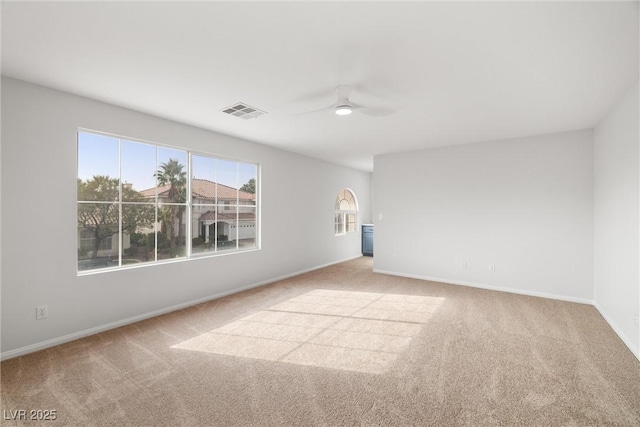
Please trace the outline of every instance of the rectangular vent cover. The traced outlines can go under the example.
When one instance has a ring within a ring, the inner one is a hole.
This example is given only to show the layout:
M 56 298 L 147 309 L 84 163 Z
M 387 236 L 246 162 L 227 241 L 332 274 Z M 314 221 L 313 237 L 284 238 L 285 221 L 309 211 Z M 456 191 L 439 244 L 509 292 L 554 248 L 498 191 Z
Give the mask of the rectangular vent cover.
M 256 108 L 250 106 L 244 103 L 238 103 L 234 105 L 226 108 L 221 111 L 223 112 L 246 120 L 256 118 L 261 115 L 265 114 L 267 113 Z

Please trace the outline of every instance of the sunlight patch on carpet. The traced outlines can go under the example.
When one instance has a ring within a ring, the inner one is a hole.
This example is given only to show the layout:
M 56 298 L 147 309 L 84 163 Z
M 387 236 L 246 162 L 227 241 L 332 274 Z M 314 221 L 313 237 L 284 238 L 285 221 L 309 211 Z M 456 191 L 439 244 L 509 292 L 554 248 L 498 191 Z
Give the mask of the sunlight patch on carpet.
M 443 302 L 444 298 L 435 297 L 317 289 L 275 305 L 269 308 L 175 345 L 171 348 L 312 366 L 377 374 L 386 372 L 416 336 Z

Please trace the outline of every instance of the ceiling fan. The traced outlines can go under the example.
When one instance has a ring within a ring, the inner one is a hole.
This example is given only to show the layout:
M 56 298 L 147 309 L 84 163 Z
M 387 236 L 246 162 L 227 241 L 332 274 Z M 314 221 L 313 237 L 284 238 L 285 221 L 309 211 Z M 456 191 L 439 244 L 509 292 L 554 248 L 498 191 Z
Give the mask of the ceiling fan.
M 343 116 L 351 115 L 354 111 L 372 116 L 384 116 L 392 114 L 396 111 L 389 108 L 369 106 L 360 105 L 353 102 L 349 99 L 352 88 L 346 85 L 336 87 L 335 91 L 338 101 L 326 107 L 319 109 L 296 114 L 297 115 L 303 115 L 328 111 L 333 111 L 336 115 Z

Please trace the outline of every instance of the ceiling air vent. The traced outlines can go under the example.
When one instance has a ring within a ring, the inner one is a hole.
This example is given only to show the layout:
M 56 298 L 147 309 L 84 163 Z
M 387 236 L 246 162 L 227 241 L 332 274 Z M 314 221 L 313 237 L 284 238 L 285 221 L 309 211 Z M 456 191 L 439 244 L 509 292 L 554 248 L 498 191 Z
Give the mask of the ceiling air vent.
M 223 112 L 246 120 L 256 118 L 261 115 L 265 114 L 267 113 L 256 108 L 250 106 L 244 103 L 238 103 L 234 105 L 226 108 L 221 111 Z

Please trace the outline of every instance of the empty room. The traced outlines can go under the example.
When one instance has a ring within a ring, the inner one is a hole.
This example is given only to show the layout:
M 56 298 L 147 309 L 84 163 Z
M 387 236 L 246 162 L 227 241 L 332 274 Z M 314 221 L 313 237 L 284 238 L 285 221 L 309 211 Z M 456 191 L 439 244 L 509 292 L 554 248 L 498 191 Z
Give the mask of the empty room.
M 331 426 L 354 425 L 441 426 L 640 426 L 640 2 L 421 2 L 273 2 L 1 1 L 1 261 L 0 424 L 10 426 Z

